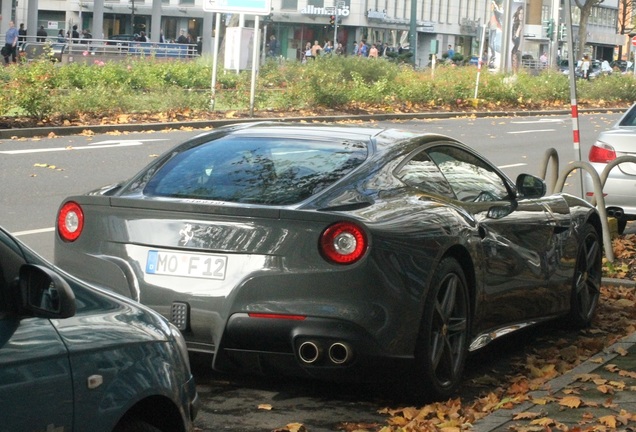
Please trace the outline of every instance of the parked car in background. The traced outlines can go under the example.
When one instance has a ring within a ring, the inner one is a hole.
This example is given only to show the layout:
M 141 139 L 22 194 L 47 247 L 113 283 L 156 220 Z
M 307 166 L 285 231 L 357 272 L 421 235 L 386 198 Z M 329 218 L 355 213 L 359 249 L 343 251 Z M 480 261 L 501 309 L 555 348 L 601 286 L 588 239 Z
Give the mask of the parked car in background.
M 636 104 L 633 104 L 624 114 L 610 129 L 600 133 L 596 141 L 589 151 L 588 158 L 590 163 L 600 175 L 609 163 L 621 156 L 636 156 Z M 619 234 L 623 232 L 628 221 L 636 219 L 636 163 L 626 162 L 618 165 L 611 170 L 603 188 L 606 209 L 609 215 L 617 218 Z M 588 174 L 585 178 L 586 196 L 591 199 L 595 195 L 591 178 Z
M 615 60 L 610 63 L 610 67 L 611 67 L 615 70 L 622 72 L 625 72 L 628 66 L 628 62 L 624 60 Z
M 185 342 L 177 329 L 158 314 L 147 308 L 111 292 L 89 286 L 49 264 L 5 231 L 0 228 L 0 406 L 2 410 L 0 431 L 51 431 L 190 432 L 197 409 L 197 394 L 190 368 Z
M 542 179 L 523 173 L 514 183 L 481 155 L 450 137 L 429 133 L 416 134 L 394 129 L 279 123 L 253 123 L 224 127 L 198 136 L 170 150 L 129 180 L 64 200 L 59 209 L 55 246 L 55 263 L 89 281 L 131 296 L 165 315 L 183 331 L 191 350 L 213 354 L 212 367 L 223 370 L 296 372 L 324 379 L 394 379 L 406 366 L 408 378 L 400 381 L 421 398 L 446 398 L 458 388 L 467 354 L 512 331 L 563 315 L 571 325 L 587 326 L 592 320 L 599 296 L 601 273 L 600 218 L 595 208 L 583 200 L 563 193 L 544 197 L 546 186 Z
M 590 62 L 590 67 L 588 72 L 589 76 L 589 79 L 595 79 L 603 75 L 608 75 L 612 73 L 612 69 L 607 61 L 603 61 L 592 59 Z M 565 74 L 569 74 L 569 68 L 567 60 L 563 60 L 559 67 L 560 71 Z M 575 69 L 575 78 L 583 78 L 583 72 L 581 68 L 581 62 L 579 61 Z

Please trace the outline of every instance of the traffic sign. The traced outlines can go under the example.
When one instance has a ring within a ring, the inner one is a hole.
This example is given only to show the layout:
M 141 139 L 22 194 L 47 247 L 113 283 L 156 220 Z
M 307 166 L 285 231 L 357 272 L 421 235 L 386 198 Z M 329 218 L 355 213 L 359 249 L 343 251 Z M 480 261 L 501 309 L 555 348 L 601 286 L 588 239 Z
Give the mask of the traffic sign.
M 230 13 L 239 13 L 257 15 L 269 15 L 271 12 L 271 0 L 203 0 L 203 10 L 207 12 Z
M 635 46 L 636 46 L 636 36 L 634 36 L 631 40 L 632 45 Z

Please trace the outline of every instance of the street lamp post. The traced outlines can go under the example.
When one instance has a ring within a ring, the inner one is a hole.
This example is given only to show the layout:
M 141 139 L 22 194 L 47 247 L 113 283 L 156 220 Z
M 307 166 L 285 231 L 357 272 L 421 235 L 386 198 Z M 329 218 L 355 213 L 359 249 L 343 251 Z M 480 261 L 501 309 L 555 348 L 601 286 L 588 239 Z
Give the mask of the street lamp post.
M 131 0 L 132 9 L 131 16 L 131 23 L 132 33 L 134 36 L 135 32 L 135 0 Z
M 413 65 L 417 65 L 416 54 L 417 35 L 416 30 L 417 8 L 417 0 L 411 0 L 410 22 L 409 35 L 409 49 L 412 54 Z
M 344 7 L 345 3 L 343 0 L 337 0 L 335 3 L 335 9 L 334 14 L 335 18 L 334 23 L 334 35 L 333 40 L 334 48 L 333 46 L 334 52 L 337 48 L 337 35 L 339 16 L 339 11 Z

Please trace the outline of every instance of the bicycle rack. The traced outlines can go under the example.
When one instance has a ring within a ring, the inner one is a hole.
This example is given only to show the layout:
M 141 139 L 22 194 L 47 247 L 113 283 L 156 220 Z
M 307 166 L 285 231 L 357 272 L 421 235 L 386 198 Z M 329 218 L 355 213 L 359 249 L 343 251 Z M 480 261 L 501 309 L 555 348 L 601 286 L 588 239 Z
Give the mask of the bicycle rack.
M 636 156 L 621 156 L 607 164 L 600 176 L 593 167 L 589 163 L 585 162 L 576 161 L 570 164 L 568 169 L 558 176 L 558 170 L 559 160 L 558 153 L 554 148 L 550 148 L 545 152 L 540 175 L 545 181 L 548 166 L 550 161 L 554 161 L 552 172 L 553 179 L 551 193 L 561 193 L 567 177 L 573 170 L 582 169 L 588 172 L 593 182 L 594 195 L 590 203 L 597 207 L 601 220 L 604 247 L 606 257 L 610 263 L 614 261 L 613 250 L 609 231 L 609 227 L 603 192 L 603 188 L 611 170 L 618 165 L 622 163 L 629 162 L 636 163 Z
M 554 192 L 557 193 L 562 192 L 567 176 L 573 171 L 577 169 L 583 169 L 589 173 L 592 179 L 594 190 L 594 195 L 599 197 L 599 204 L 597 207 L 601 221 L 604 248 L 606 257 L 610 262 L 614 262 L 614 257 L 607 216 L 600 178 L 597 172 L 588 162 L 579 161 L 575 161 L 570 164 L 566 170 L 562 172 L 557 181 L 554 188 Z

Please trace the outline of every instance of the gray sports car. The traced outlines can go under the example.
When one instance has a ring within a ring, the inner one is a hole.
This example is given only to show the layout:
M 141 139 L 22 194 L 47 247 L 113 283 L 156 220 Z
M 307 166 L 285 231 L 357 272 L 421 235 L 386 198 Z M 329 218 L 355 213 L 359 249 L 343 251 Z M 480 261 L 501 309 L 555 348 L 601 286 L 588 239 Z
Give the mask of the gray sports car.
M 599 296 L 601 276 L 601 225 L 597 211 L 585 201 L 563 193 L 546 197 L 543 180 L 523 173 L 515 183 L 473 150 L 451 138 L 434 134 L 415 134 L 393 129 L 277 123 L 255 123 L 225 127 L 197 136 L 167 152 L 128 181 L 64 200 L 59 210 L 55 248 L 55 263 L 94 284 L 111 287 L 161 312 L 182 330 L 192 351 L 213 353 L 213 368 L 224 370 L 301 372 L 324 379 L 377 379 L 408 368 L 411 390 L 425 397 L 442 398 L 454 394 L 468 353 L 507 333 L 551 318 L 566 317 L 569 325 L 586 326 L 592 320 Z

